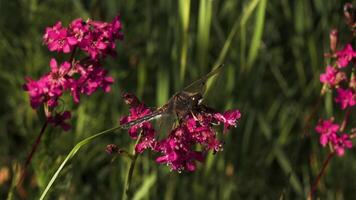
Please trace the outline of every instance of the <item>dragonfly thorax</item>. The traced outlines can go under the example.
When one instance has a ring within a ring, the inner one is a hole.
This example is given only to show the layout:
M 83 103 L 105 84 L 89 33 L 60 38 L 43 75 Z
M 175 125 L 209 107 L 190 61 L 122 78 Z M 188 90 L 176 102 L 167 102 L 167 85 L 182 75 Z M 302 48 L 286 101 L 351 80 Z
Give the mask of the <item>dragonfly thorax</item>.
M 178 116 L 178 118 L 184 117 L 185 115 L 190 113 L 193 109 L 194 110 L 199 107 L 203 99 L 202 95 L 199 93 L 191 93 L 183 91 L 174 95 L 168 104 L 169 109 L 168 110 L 174 113 Z

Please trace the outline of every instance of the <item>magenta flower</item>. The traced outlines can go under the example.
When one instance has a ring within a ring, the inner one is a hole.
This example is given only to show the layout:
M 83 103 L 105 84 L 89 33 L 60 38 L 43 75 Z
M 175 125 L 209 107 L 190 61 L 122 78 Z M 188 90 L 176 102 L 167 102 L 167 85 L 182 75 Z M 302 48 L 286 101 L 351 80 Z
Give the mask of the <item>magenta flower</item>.
M 68 53 L 72 51 L 74 46 L 76 45 L 78 41 L 77 42 L 76 38 L 69 35 L 67 28 L 63 28 L 61 22 L 57 22 L 53 27 L 47 27 L 44 35 L 43 38 L 44 43 L 47 45 L 49 50 L 51 51 L 55 51 L 59 52 Z
M 337 133 L 339 129 L 339 125 L 338 124 L 334 124 L 332 119 L 328 120 L 323 120 L 319 122 L 315 129 L 320 135 L 320 143 L 322 146 L 326 146 L 329 141 L 330 143 L 333 139 L 333 138 Z
M 337 63 L 340 69 L 346 67 L 353 58 L 356 57 L 356 53 L 353 49 L 351 45 L 352 44 L 347 44 L 344 49 L 337 52 L 336 51 L 337 59 Z
M 98 21 L 89 20 L 85 23 L 79 19 L 76 20 L 71 27 L 76 28 L 73 31 L 80 39 L 79 47 L 88 53 L 92 59 L 97 59 L 104 56 L 108 54 L 111 55 L 116 55 L 115 49 L 116 45 L 114 41 L 117 39 L 122 40 L 124 35 L 121 32 L 122 26 L 119 20 L 121 18 L 117 17 L 110 23 Z
M 320 75 L 320 82 L 326 84 L 328 84 L 330 86 L 334 86 L 336 83 L 336 76 L 338 72 L 338 70 L 337 70 L 331 66 L 327 66 L 326 71 L 326 72 Z
M 71 66 L 69 62 L 64 62 L 61 66 L 60 64 L 59 68 L 57 62 L 53 57 L 50 62 L 50 65 L 51 71 L 48 77 L 50 82 L 54 85 L 57 86 L 61 86 L 65 89 L 68 77 L 66 77 L 69 71 Z
M 335 135 L 332 141 L 332 144 L 333 148 L 337 154 L 339 156 L 343 156 L 345 152 L 345 149 L 351 149 L 353 145 L 352 146 L 352 142 L 349 136 L 350 135 L 344 134 L 340 135 L 342 136 L 336 135 Z
M 48 106 L 53 107 L 57 106 L 57 102 L 58 98 L 62 95 L 62 90 L 59 86 L 51 84 L 51 83 L 50 79 L 48 75 L 44 75 L 37 81 L 33 80 L 30 78 L 26 78 L 27 83 L 23 85 L 24 90 L 29 92 L 31 106 L 34 108 L 40 107 L 39 106 L 44 103 L 47 103 Z
M 195 161 L 203 161 L 205 155 L 201 152 L 193 150 L 186 134 L 185 136 L 182 135 L 188 133 L 179 129 L 175 129 L 167 139 L 162 140 L 159 144 L 156 150 L 162 153 L 164 155 L 159 156 L 156 160 L 157 163 L 162 164 L 167 164 L 172 170 L 179 171 L 185 170 L 190 171 L 195 171 L 196 167 Z
M 116 47 L 115 40 L 120 39 L 118 40 L 123 40 L 123 35 L 121 31 L 122 25 L 119 17 L 115 17 L 111 23 L 104 22 L 91 20 L 84 21 L 80 18 L 73 20 L 70 24 L 68 28 L 62 27 L 61 22 L 57 22 L 53 27 L 47 27 L 43 39 L 44 42 L 48 47 L 50 51 L 54 51 L 66 53 L 72 52 L 75 47 L 78 47 L 82 50 L 88 53 L 92 59 L 96 60 L 100 58 L 105 57 L 107 54 L 112 55 L 116 55 L 115 49 Z
M 69 26 L 69 30 L 71 34 L 78 42 L 80 47 L 80 44 L 82 41 L 84 37 L 89 31 L 89 26 L 80 18 L 73 20 Z
M 84 67 L 80 65 L 79 64 L 75 66 L 75 74 L 78 74 L 80 77 L 77 79 L 68 79 L 68 86 L 67 86 L 70 90 L 73 97 L 75 103 L 79 103 L 80 99 L 80 95 L 83 94 L 90 95 L 95 92 L 98 88 L 102 88 L 105 92 L 110 92 L 111 88 L 110 86 L 114 81 L 112 77 L 108 76 L 106 76 L 107 74 L 107 70 L 103 69 L 102 67 L 98 66 L 98 63 L 91 63 L 91 65 Z
M 239 110 L 230 110 L 232 111 L 227 111 L 223 113 L 225 114 L 216 113 L 214 116 L 216 119 L 224 124 L 224 133 L 228 128 L 232 127 L 230 126 L 236 127 L 236 121 L 241 118 L 241 114 Z
M 348 89 L 338 88 L 337 91 L 337 97 L 335 98 L 335 102 L 339 103 L 341 107 L 341 109 L 346 109 L 347 107 L 351 107 L 355 105 L 356 105 L 356 96 L 353 92 L 352 89 Z
M 154 148 L 156 144 L 155 135 L 155 131 L 151 123 L 149 122 L 146 122 L 133 126 L 129 128 L 129 134 L 132 139 L 137 139 L 138 137 L 138 133 L 142 134 L 140 141 L 138 143 L 135 148 L 136 152 L 141 153 L 146 149 L 151 148 L 149 149 L 154 149 Z M 124 102 L 130 106 L 130 115 L 128 116 L 121 117 L 119 121 L 121 125 L 128 123 L 137 119 L 145 116 L 151 113 L 151 110 L 145 107 L 145 105 L 138 100 L 137 97 L 129 93 L 123 93 L 122 98 L 126 101 Z
M 64 121 L 71 118 L 69 111 L 58 114 L 54 108 L 58 105 L 58 101 L 66 91 L 70 92 L 75 103 L 79 103 L 81 94 L 91 95 L 100 88 L 105 92 L 109 92 L 114 81 L 113 78 L 107 75 L 107 71 L 100 66 L 100 59 L 105 57 L 107 54 L 114 55 L 116 45 L 115 40 L 124 38 L 121 32 L 122 27 L 118 16 L 113 21 L 109 23 L 91 20 L 85 21 L 79 18 L 72 21 L 68 27 L 63 27 L 61 22 L 57 22 L 53 27 L 47 27 L 43 36 L 43 41 L 50 51 L 54 51 L 66 53 L 73 52 L 69 61 L 65 61 L 60 65 L 53 57 L 50 62 L 50 72 L 43 75 L 38 80 L 34 80 L 29 77 L 25 78 L 26 82 L 23 86 L 23 89 L 28 92 L 30 100 L 31 106 L 35 109 L 44 104 L 47 106 L 46 113 L 49 123 L 55 126 L 61 126 L 64 130 L 68 130 L 71 126 Z M 76 61 L 74 49 L 82 50 L 91 56 Z
M 156 160 L 160 164 L 167 164 L 172 170 L 181 171 L 183 170 L 192 171 L 196 170 L 196 161 L 202 162 L 207 152 L 210 151 L 217 152 L 222 150 L 222 143 L 217 138 L 217 133 L 213 126 L 223 123 L 225 129 L 236 125 L 236 121 L 242 116 L 238 110 L 227 111 L 223 114 L 218 113 L 206 107 L 202 107 L 201 110 L 194 110 L 194 113 L 191 113 L 182 118 L 177 126 L 168 134 L 167 138 L 160 140 L 155 139 L 156 133 L 150 122 L 143 122 L 129 128 L 129 133 L 132 139 L 137 139 L 139 131 L 142 134 L 141 139 L 135 148 L 137 153 L 141 153 L 145 150 L 148 149 L 161 154 Z M 128 93 L 124 93 L 123 97 L 125 101 L 130 107 L 130 115 L 122 117 L 119 123 L 123 125 L 148 115 L 153 112 L 147 108 L 133 95 Z M 201 146 L 200 151 L 196 151 L 196 146 Z
M 71 117 L 71 113 L 68 111 L 66 111 L 62 113 L 57 113 L 53 116 L 48 117 L 48 122 L 54 126 L 54 127 L 59 126 L 65 131 L 71 130 L 70 129 L 71 127 L 72 126 L 65 121 L 69 120 Z

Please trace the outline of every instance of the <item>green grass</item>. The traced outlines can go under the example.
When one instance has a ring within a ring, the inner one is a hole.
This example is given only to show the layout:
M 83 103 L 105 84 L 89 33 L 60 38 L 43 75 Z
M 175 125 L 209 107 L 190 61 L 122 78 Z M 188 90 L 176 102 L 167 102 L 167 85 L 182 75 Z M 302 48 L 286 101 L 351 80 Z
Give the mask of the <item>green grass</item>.
M 13 166 L 23 163 L 42 125 L 43 114 L 30 108 L 27 94 L 21 88 L 25 76 L 36 78 L 49 70 L 48 65 L 50 58 L 58 55 L 49 52 L 42 44 L 41 38 L 45 28 L 60 20 L 65 24 L 78 17 L 111 20 L 115 15 L 120 14 L 124 27 L 125 40 L 117 46 L 117 58 L 108 58 L 104 65 L 116 81 L 110 94 L 99 92 L 89 97 L 82 98 L 79 106 L 68 103 L 67 107 L 73 110 L 73 128 L 68 134 L 53 128 L 47 130 L 31 165 L 28 179 L 24 184 L 29 199 L 38 199 L 55 172 L 74 146 L 94 133 L 117 126 L 119 117 L 128 112 L 120 96 L 122 91 L 134 92 L 150 107 L 161 106 L 173 93 L 192 81 L 210 71 L 213 66 L 224 63 L 226 68 L 219 78 L 209 84 L 207 103 L 220 110 L 235 108 L 241 109 L 242 117 L 237 128 L 224 135 L 224 151 L 207 157 L 195 173 L 182 173 L 170 172 L 167 166 L 155 164 L 156 155 L 148 152 L 139 157 L 133 176 L 132 188 L 137 191 L 133 199 L 279 199 L 304 199 L 326 156 L 327 150 L 321 148 L 313 128 L 319 117 L 328 117 L 336 113 L 331 103 L 332 97 L 327 97 L 323 100 L 316 117 L 310 121 L 306 120 L 315 106 L 320 92 L 319 74 L 325 66 L 323 52 L 328 51 L 329 32 L 332 27 L 345 28 L 342 22 L 342 6 L 345 1 L 303 0 L 296 1 L 280 0 L 223 0 L 137 1 L 92 0 L 84 1 L 33 1 L 0 1 L 0 91 L 3 97 L 0 101 L 0 168 L 7 167 L 10 171 L 10 180 L 0 185 L 0 199 L 6 199 L 13 179 Z M 106 144 L 114 143 L 129 150 L 134 143 L 124 131 L 98 138 L 82 148 L 64 167 L 49 191 L 48 199 L 121 199 L 129 160 L 121 157 L 114 160 L 104 152 Z M 345 157 L 333 160 L 321 182 L 318 193 L 321 199 L 352 199 L 356 196 L 354 176 L 356 172 L 356 163 L 353 157 L 355 150 L 350 150 Z M 13 190 L 12 199 L 19 199 L 17 190 Z M 304 129 L 309 123 L 311 126 L 306 136 Z

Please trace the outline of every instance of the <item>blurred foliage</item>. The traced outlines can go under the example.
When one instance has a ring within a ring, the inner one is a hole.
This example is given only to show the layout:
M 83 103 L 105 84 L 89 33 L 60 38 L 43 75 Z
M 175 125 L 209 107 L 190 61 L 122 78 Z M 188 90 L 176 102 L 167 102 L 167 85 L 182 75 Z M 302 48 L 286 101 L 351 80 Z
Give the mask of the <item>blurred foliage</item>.
M 321 148 L 313 128 L 319 117 L 329 117 L 335 114 L 329 96 L 320 106 L 316 106 L 320 91 L 319 75 L 325 65 L 323 53 L 328 51 L 329 30 L 334 27 L 346 30 L 342 17 L 342 6 L 345 1 L 303 0 L 294 1 L 288 0 L 201 0 L 197 1 L 183 0 L 176 1 L 158 0 L 124 0 L 120 1 L 78 0 L 69 1 L 55 0 L 46 1 L 36 0 L 0 0 L 0 93 L 5 98 L 0 98 L 0 168 L 9 170 L 9 180 L 0 183 L 0 199 L 5 199 L 16 174 L 14 168 L 19 164 L 23 163 L 41 127 L 41 111 L 37 112 L 30 108 L 27 94 L 22 90 L 25 75 L 36 78 L 49 70 L 48 64 L 51 57 L 58 55 L 50 52 L 42 45 L 41 38 L 45 28 L 60 20 L 65 24 L 78 17 L 107 21 L 120 13 L 124 27 L 125 40 L 118 45 L 118 57 L 108 59 L 104 64 L 116 81 L 109 94 L 99 92 L 89 97 L 82 98 L 80 105 L 64 105 L 74 111 L 72 123 L 74 127 L 70 132 L 64 133 L 57 129 L 48 129 L 34 158 L 27 180 L 24 184 L 25 195 L 30 199 L 37 199 L 56 169 L 73 146 L 81 140 L 95 133 L 115 126 L 119 117 L 128 111 L 120 96 L 123 90 L 137 94 L 149 106 L 161 106 L 172 94 L 191 81 L 208 72 L 215 64 L 225 63 L 225 70 L 217 81 L 211 85 L 207 98 L 210 105 L 219 109 L 240 108 L 243 115 L 238 127 L 225 136 L 224 151 L 215 155 L 210 155 L 195 173 L 182 173 L 170 172 L 167 166 L 158 166 L 154 161 L 155 155 L 146 152 L 139 158 L 133 177 L 133 187 L 137 191 L 135 199 L 302 199 L 309 193 L 310 184 L 315 178 L 328 151 Z M 106 144 L 114 143 L 124 148 L 132 148 L 133 142 L 125 131 L 108 135 L 83 148 L 62 172 L 50 192 L 48 199 L 121 199 L 128 163 L 126 158 L 118 158 L 114 160 L 104 152 Z M 354 148 L 342 158 L 334 158 L 320 184 L 318 195 L 322 199 L 352 199 L 356 197 Z M 19 198 L 20 190 L 13 190 L 13 199 Z M 308 118 L 315 109 L 317 114 Z

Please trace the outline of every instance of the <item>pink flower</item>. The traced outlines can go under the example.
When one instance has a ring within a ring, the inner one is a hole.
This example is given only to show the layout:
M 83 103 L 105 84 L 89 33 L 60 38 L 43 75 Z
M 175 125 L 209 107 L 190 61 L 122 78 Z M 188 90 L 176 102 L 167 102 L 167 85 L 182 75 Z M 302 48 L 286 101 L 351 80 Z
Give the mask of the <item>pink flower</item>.
M 89 31 L 89 25 L 80 18 L 73 20 L 69 26 L 69 31 L 74 38 L 78 41 L 80 47 L 80 44 L 85 36 Z
M 343 156 L 345 152 L 345 149 L 351 149 L 353 145 L 352 146 L 352 142 L 349 136 L 350 135 L 344 134 L 340 135 L 342 136 L 335 135 L 333 141 L 332 139 L 332 144 L 334 149 L 338 156 Z
M 352 89 L 348 89 L 338 88 L 337 91 L 337 97 L 335 98 L 335 102 L 340 103 L 341 109 L 346 109 L 347 107 L 351 107 L 355 105 L 356 103 L 356 96 L 353 92 Z
M 106 76 L 107 72 L 106 70 L 99 66 L 98 67 L 98 63 L 92 63 L 92 64 L 86 67 L 80 66 L 81 65 L 76 65 L 75 72 L 76 70 L 76 74 L 80 74 L 78 79 L 68 79 L 68 86 L 66 87 L 70 88 L 71 93 L 73 97 L 75 103 L 79 103 L 80 99 L 80 95 L 83 94 L 90 95 L 95 92 L 98 88 L 102 88 L 105 92 L 110 92 L 111 88 L 110 86 L 114 81 L 112 77 L 108 76 Z
M 323 120 L 319 122 L 315 129 L 320 135 L 320 143 L 322 146 L 326 146 L 328 142 L 332 141 L 332 139 L 337 133 L 339 129 L 339 125 L 338 124 L 334 124 L 332 119 L 328 120 Z
M 152 149 L 154 148 L 156 144 L 155 135 L 155 131 L 151 123 L 149 122 L 144 122 L 140 124 L 138 124 L 129 128 L 129 134 L 132 139 L 138 139 L 138 135 L 139 131 L 142 135 L 141 138 L 139 142 L 136 146 L 135 149 L 138 153 L 142 153 L 144 150 L 149 148 Z M 128 93 L 124 93 L 122 96 L 127 104 L 130 106 L 130 115 L 128 116 L 121 117 L 119 121 L 121 125 L 123 125 L 145 116 L 151 113 L 151 110 L 145 107 L 145 105 L 138 100 L 137 97 L 133 95 Z
M 207 152 L 212 151 L 215 153 L 222 150 L 222 142 L 218 141 L 217 134 L 213 126 L 223 123 L 226 130 L 229 126 L 236 126 L 236 120 L 240 118 L 242 114 L 237 110 L 228 111 L 223 114 L 218 113 L 207 107 L 202 106 L 202 107 L 193 111 L 189 114 L 181 118 L 178 125 L 170 131 L 166 139 L 159 140 L 155 139 L 155 131 L 152 125 L 148 122 L 143 122 L 129 128 L 129 134 L 133 139 L 137 139 L 139 131 L 142 131 L 141 139 L 135 148 L 137 153 L 142 153 L 146 148 L 161 154 L 156 160 L 159 164 L 167 164 L 172 170 L 181 171 L 183 170 L 192 171 L 196 170 L 196 161 L 202 162 Z M 153 113 L 147 108 L 133 95 L 128 93 L 124 93 L 123 97 L 125 101 L 130 107 L 130 115 L 122 117 L 120 120 L 120 124 L 125 124 Z M 200 151 L 195 150 L 197 146 L 200 146 Z
M 53 116 L 48 117 L 48 122 L 54 126 L 54 127 L 59 126 L 61 126 L 64 131 L 68 131 L 71 127 L 71 125 L 64 121 L 71 119 L 71 113 L 68 111 L 66 111 L 62 113 L 57 113 Z
M 110 23 L 98 21 L 89 20 L 83 25 L 84 23 L 78 19 L 76 21 L 72 26 L 74 28 L 73 32 L 80 36 L 80 42 L 79 47 L 90 55 L 91 58 L 95 60 L 108 54 L 112 55 L 116 55 L 115 48 L 116 48 L 115 39 L 123 40 L 123 35 L 121 32 L 122 26 L 120 20 L 119 22 L 119 17 L 117 17 Z M 80 31 L 80 28 L 85 29 L 84 31 Z
M 108 54 L 111 55 L 116 55 L 115 49 L 116 47 L 115 40 L 120 39 L 118 40 L 123 40 L 123 35 L 121 31 L 122 25 L 119 17 L 115 17 L 111 23 L 104 22 L 91 20 L 86 21 L 86 22 L 79 18 L 72 21 L 68 28 L 62 27 L 61 22 L 57 22 L 53 27 L 47 27 L 43 39 L 44 43 L 47 45 L 50 51 L 54 51 L 66 53 L 73 51 L 74 47 L 78 47 L 89 54 L 92 59 L 96 60 L 100 58 L 104 57 Z
M 337 70 L 331 66 L 327 66 L 326 71 L 326 72 L 320 75 L 320 82 L 322 83 L 329 84 L 327 85 L 332 86 L 336 84 L 336 76 L 338 72 L 338 70 Z
M 62 89 L 58 86 L 51 84 L 51 82 L 48 75 L 44 75 L 37 81 L 33 80 L 30 78 L 26 78 L 27 83 L 24 84 L 23 89 L 29 93 L 31 106 L 34 108 L 38 107 L 42 104 L 47 102 L 48 106 L 53 107 L 57 106 L 57 102 L 58 98 L 62 95 Z
M 203 152 L 193 150 L 193 143 L 192 139 L 186 129 L 179 127 L 171 132 L 167 139 L 165 139 L 159 142 L 155 150 L 163 154 L 157 158 L 156 162 L 160 164 L 167 164 L 172 170 L 181 171 L 185 170 L 190 171 L 195 171 L 196 167 L 195 161 L 200 161 L 201 163 L 204 159 L 204 155 Z
M 353 58 L 356 57 L 356 53 L 353 49 L 351 45 L 352 44 L 347 44 L 344 49 L 337 52 L 336 51 L 337 59 L 337 63 L 340 69 L 346 67 Z
M 75 37 L 70 36 L 67 29 L 62 27 L 62 26 L 61 22 L 57 22 L 53 27 L 47 27 L 44 35 L 43 38 L 44 43 L 47 45 L 50 51 L 55 51 L 59 52 L 68 53 L 72 51 L 74 46 L 78 43 Z
M 222 114 L 218 113 L 217 112 L 214 116 L 216 119 L 224 124 L 224 131 L 231 127 L 231 126 L 236 127 L 236 121 L 241 118 L 241 114 L 239 110 L 229 110 L 231 111 L 227 111 Z
M 54 85 L 65 87 L 67 82 L 68 77 L 66 77 L 66 76 L 69 71 L 71 66 L 69 62 L 64 62 L 59 68 L 57 62 L 53 57 L 50 62 L 51 71 L 49 75 L 49 81 Z

